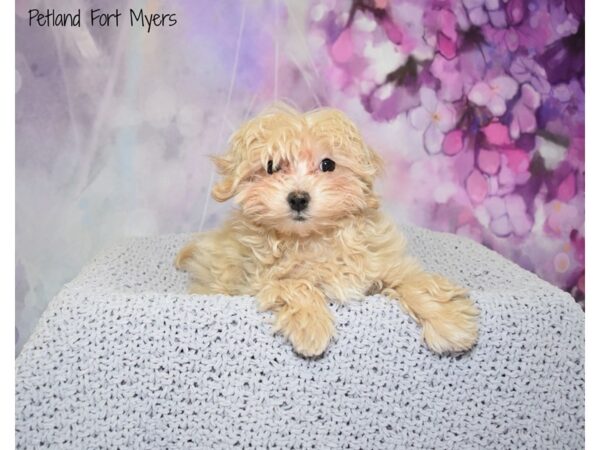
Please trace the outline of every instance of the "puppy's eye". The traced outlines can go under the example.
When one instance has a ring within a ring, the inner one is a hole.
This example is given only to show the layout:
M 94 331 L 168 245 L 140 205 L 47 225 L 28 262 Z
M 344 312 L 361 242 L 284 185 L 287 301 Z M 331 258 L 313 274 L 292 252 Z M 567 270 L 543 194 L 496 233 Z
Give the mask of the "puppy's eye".
M 274 168 L 273 161 L 269 159 L 267 167 L 267 172 L 268 174 L 272 174 L 280 170 L 280 168 L 279 166 L 275 166 Z
M 321 161 L 320 166 L 321 171 L 326 172 L 331 172 L 335 170 L 335 162 L 328 158 L 326 158 Z

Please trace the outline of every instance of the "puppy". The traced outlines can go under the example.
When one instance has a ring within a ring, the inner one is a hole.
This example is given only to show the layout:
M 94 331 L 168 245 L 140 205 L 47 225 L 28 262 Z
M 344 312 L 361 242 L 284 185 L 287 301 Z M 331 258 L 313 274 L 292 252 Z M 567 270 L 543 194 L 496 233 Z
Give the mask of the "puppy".
M 308 357 L 323 354 L 335 332 L 334 319 L 328 305 L 329 300 L 343 302 L 378 293 L 397 301 L 422 328 L 423 339 L 433 351 L 440 353 L 469 350 L 476 341 L 478 333 L 477 318 L 478 312 L 465 290 L 441 276 L 425 272 L 405 251 L 405 240 L 379 210 L 379 202 L 372 186 L 383 165 L 381 158 L 365 144 L 356 126 L 340 111 L 329 108 L 317 109 L 303 114 L 285 105 L 278 105 L 246 123 L 232 137 L 226 154 L 213 158 L 221 178 L 212 189 L 213 198 L 222 202 L 232 198 L 239 207 L 220 229 L 200 234 L 180 251 L 175 261 L 176 267 L 189 272 L 191 293 L 203 294 L 251 295 L 256 297 L 259 310 L 274 312 L 274 328 L 286 337 L 298 353 Z

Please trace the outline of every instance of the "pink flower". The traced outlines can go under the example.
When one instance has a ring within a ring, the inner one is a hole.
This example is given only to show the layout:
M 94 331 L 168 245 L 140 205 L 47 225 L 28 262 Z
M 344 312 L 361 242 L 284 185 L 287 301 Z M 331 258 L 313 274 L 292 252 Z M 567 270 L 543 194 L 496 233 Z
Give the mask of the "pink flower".
M 533 221 L 527 212 L 524 198 L 518 195 L 507 195 L 505 198 L 507 213 L 512 228 L 512 232 L 518 236 L 524 236 L 529 233 L 533 225 Z
M 463 3 L 468 12 L 468 17 L 470 21 L 473 25 L 480 26 L 488 23 L 489 19 L 488 14 L 488 10 L 496 10 L 500 8 L 499 0 L 463 0 Z
M 447 60 L 443 55 L 436 55 L 431 65 L 431 72 L 440 82 L 441 86 L 438 92 L 439 92 L 440 98 L 446 101 L 453 102 L 462 98 L 464 94 L 464 85 L 466 74 L 460 70 L 458 58 Z
M 535 90 L 541 94 L 545 95 L 550 93 L 551 87 L 548 81 L 545 69 L 538 64 L 531 58 L 523 56 L 517 56 L 511 65 L 509 70 L 514 79 L 520 83 L 530 83 Z
M 541 104 L 541 96 L 530 84 L 524 84 L 521 88 L 521 96 L 513 108 L 512 113 L 513 118 L 510 127 L 510 134 L 513 139 L 518 139 L 521 133 L 533 133 L 537 127 L 535 112 Z
M 466 190 L 469 196 L 473 203 L 477 204 L 482 202 L 486 197 L 488 193 L 489 189 L 487 180 L 483 174 L 478 170 L 474 169 L 468 177 L 466 181 Z
M 478 158 L 478 165 L 481 171 L 490 175 L 497 174 L 500 167 L 501 160 L 499 152 L 494 150 L 485 150 L 483 149 L 479 151 Z
M 404 39 L 404 35 L 400 28 L 392 21 L 388 15 L 386 15 L 381 19 L 380 23 L 384 30 L 389 40 L 395 44 L 400 45 L 402 44 Z
M 462 130 L 453 130 L 446 134 L 443 141 L 443 150 L 446 155 L 452 156 L 457 154 L 463 150 L 464 144 L 464 138 Z
M 476 83 L 470 91 L 468 97 L 470 101 L 479 106 L 486 106 L 494 116 L 502 116 L 506 111 L 506 101 L 511 99 L 516 95 L 518 88 L 518 83 L 512 78 L 506 75 L 502 75 L 487 82 L 483 81 Z
M 475 51 L 460 52 L 455 58 L 449 60 L 440 54 L 436 54 L 430 67 L 431 74 L 440 81 L 440 87 L 438 91 L 439 98 L 445 101 L 454 102 L 462 99 L 472 86 L 481 79 L 481 74 L 485 72 L 486 64 L 481 52 Z
M 530 160 L 528 155 L 525 151 L 518 149 L 508 149 L 502 152 L 506 158 L 506 167 L 516 174 L 526 173 L 528 172 Z
M 520 24 L 523 20 L 525 16 L 526 10 L 526 5 L 524 4 L 524 0 L 509 0 L 506 6 L 506 12 L 508 17 L 508 21 L 510 25 L 514 26 Z
M 557 192 L 557 196 L 558 200 L 562 201 L 567 202 L 572 199 L 575 195 L 577 191 L 575 174 L 572 172 L 564 178 L 558 187 Z
M 525 236 L 530 232 L 533 222 L 527 211 L 525 202 L 521 196 L 517 195 L 506 195 L 505 197 L 495 196 L 490 196 L 484 201 L 484 205 L 489 216 L 489 227 L 492 232 L 498 236 L 505 237 L 511 234 L 518 236 Z
M 483 132 L 489 144 L 499 146 L 506 146 L 511 144 L 507 127 L 498 121 L 494 121 L 482 129 L 482 133 Z
M 400 114 L 418 106 L 420 102 L 418 92 L 417 86 L 405 86 L 393 87 L 389 84 L 377 87 L 367 94 L 361 97 L 362 103 L 365 108 L 372 116 L 375 121 L 389 121 L 394 119 Z
M 348 28 L 341 33 L 338 37 L 333 44 L 331 48 L 331 55 L 334 61 L 341 64 L 348 62 L 353 57 L 354 51 L 353 45 L 352 32 L 350 28 Z
M 456 30 L 457 22 L 455 15 L 449 9 L 429 9 L 425 12 L 424 23 L 426 28 L 425 33 L 425 40 L 431 44 L 437 44 L 437 48 L 441 54 L 447 59 L 451 59 L 455 57 L 457 53 L 457 39 L 458 35 Z
M 507 26 L 507 18 L 504 10 L 502 9 L 497 9 L 499 10 L 492 11 L 488 11 L 490 22 L 493 27 L 500 28 L 506 28 Z
M 429 88 L 423 87 L 420 91 L 421 106 L 410 111 L 409 116 L 412 125 L 419 130 L 424 130 L 424 143 L 426 150 L 430 153 L 439 153 L 442 148 L 442 143 L 444 139 L 444 134 L 452 129 L 456 123 L 456 112 L 452 106 L 443 102 L 439 101 L 434 91 Z
M 573 205 L 556 200 L 554 200 L 544 206 L 547 219 L 545 225 L 545 230 L 550 234 L 567 236 L 573 229 L 577 229 L 582 222 L 583 222 L 582 217 L 577 208 Z
M 448 102 L 454 102 L 461 99 L 468 89 L 475 84 L 476 80 L 480 80 L 485 67 L 485 63 L 481 57 L 481 53 L 472 52 L 460 54 L 457 58 L 449 60 L 439 54 L 434 57 L 430 69 L 433 76 L 440 80 L 440 87 L 438 91 L 440 98 Z
M 502 195 L 512 193 L 517 185 L 524 185 L 531 177 L 529 170 L 529 166 L 530 162 L 528 153 L 519 149 L 502 149 L 500 159 L 500 167 L 497 178 L 498 186 L 497 194 Z
M 483 32 L 486 38 L 489 43 L 500 48 L 506 48 L 511 52 L 515 52 L 521 47 L 531 50 L 538 51 L 542 51 L 552 40 L 553 31 L 549 13 L 541 8 L 536 12 L 535 21 L 530 20 L 524 21 L 517 25 L 505 26 L 499 27 L 486 25 L 482 27 Z M 512 12 L 507 11 L 504 21 L 510 22 L 521 19 L 517 9 L 513 9 Z

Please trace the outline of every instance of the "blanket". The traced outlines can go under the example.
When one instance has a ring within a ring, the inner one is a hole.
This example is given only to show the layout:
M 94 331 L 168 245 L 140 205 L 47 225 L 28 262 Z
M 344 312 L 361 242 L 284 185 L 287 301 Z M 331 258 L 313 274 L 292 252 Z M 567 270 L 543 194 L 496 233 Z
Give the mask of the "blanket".
M 52 300 L 16 362 L 16 439 L 18 448 L 98 449 L 231 448 L 471 449 L 584 448 L 584 314 L 570 296 L 482 246 L 464 238 L 403 225 L 410 251 L 428 268 L 468 287 L 481 312 L 479 342 L 473 350 L 462 355 L 442 356 L 430 352 L 421 341 L 419 327 L 392 301 L 378 295 L 342 306 L 332 305 L 339 332 L 322 358 L 305 359 L 297 355 L 281 336 L 271 334 L 270 313 L 258 313 L 253 297 L 203 296 L 186 294 L 186 275 L 172 268 L 173 257 L 190 235 L 170 235 L 126 240 L 100 254 Z

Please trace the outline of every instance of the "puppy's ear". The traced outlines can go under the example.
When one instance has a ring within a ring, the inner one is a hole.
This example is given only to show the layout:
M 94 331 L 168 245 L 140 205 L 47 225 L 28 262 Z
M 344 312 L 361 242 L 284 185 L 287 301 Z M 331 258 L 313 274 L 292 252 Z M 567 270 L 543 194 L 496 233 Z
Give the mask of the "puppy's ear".
M 295 109 L 283 103 L 278 103 L 268 108 L 256 117 L 250 120 L 243 125 L 232 135 L 227 152 L 222 156 L 216 156 L 212 158 L 222 179 L 213 186 L 212 193 L 215 200 L 222 202 L 227 200 L 236 195 L 242 182 L 251 178 L 252 174 L 260 165 L 260 156 L 273 151 L 269 149 L 275 147 L 278 139 L 285 139 L 291 129 L 297 129 L 300 115 Z
M 234 153 L 231 148 L 230 150 L 226 155 L 221 157 L 217 156 L 210 157 L 215 165 L 216 165 L 218 173 L 222 176 L 221 180 L 214 184 L 212 191 L 212 195 L 214 199 L 220 202 L 224 202 L 234 196 L 236 193 L 239 182 L 236 178 L 235 169 Z
M 373 191 L 374 179 L 378 176 L 383 173 L 385 168 L 383 159 L 368 145 L 364 144 L 364 149 L 366 156 L 367 170 L 370 175 L 369 181 L 367 183 L 369 190 L 367 197 L 367 205 L 371 208 L 376 209 L 380 206 L 379 196 Z
M 242 125 L 230 138 L 228 144 L 228 148 L 224 155 L 220 156 L 213 156 L 212 159 L 217 168 L 217 172 L 221 175 L 221 180 L 215 183 L 212 189 L 212 195 L 215 200 L 222 202 L 228 200 L 234 196 L 239 192 L 239 185 L 249 173 L 249 145 L 252 141 L 251 131 L 253 128 L 253 119 Z
M 237 194 L 241 183 L 250 176 L 253 168 L 253 159 L 260 144 L 257 135 L 257 129 L 259 129 L 259 118 L 255 118 L 242 125 L 231 137 L 229 141 L 229 147 L 225 154 L 221 156 L 213 156 L 212 160 L 216 166 L 218 172 L 222 178 L 213 186 L 212 193 L 214 199 L 220 202 L 224 202 Z
M 372 172 L 374 177 L 382 174 L 385 170 L 385 165 L 383 160 L 379 154 L 369 146 L 365 144 L 364 146 L 365 148 L 366 160 Z

